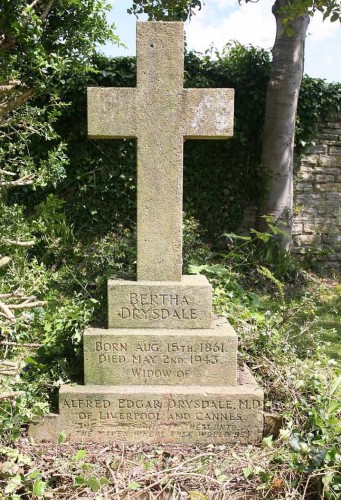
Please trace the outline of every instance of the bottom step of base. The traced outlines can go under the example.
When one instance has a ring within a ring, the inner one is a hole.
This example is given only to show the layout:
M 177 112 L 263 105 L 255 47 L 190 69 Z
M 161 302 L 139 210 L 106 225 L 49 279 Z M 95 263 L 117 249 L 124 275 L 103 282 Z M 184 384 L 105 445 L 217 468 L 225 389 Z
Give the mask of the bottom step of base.
M 215 444 L 230 443 L 256 443 L 262 438 L 263 428 L 263 392 L 247 370 L 241 372 L 238 386 L 218 387 L 180 386 L 123 386 L 63 385 L 60 391 L 60 414 L 46 421 L 31 425 L 30 435 L 39 440 L 47 438 L 46 425 L 55 435 L 60 432 L 65 433 L 69 441 L 107 443 L 111 442 L 144 443 L 148 444 L 157 443 Z

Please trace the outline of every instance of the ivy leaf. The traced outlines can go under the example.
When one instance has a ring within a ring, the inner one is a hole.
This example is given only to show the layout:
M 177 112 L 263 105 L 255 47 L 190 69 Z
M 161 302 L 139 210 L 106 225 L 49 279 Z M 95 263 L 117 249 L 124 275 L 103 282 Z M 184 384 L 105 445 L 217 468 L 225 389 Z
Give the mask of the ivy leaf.
M 33 492 L 33 494 L 37 496 L 43 496 L 45 490 L 46 484 L 47 483 L 40 479 L 34 483 Z
M 140 483 L 136 482 L 132 482 L 128 484 L 128 488 L 132 490 L 137 490 L 141 487 Z
M 98 479 L 94 477 L 90 477 L 86 482 L 87 486 L 89 486 L 94 493 L 95 493 L 100 490 L 101 486 L 101 485 Z
M 71 458 L 75 461 L 79 461 L 84 459 L 87 455 L 87 454 L 86 450 L 80 449 L 82 450 L 78 450 L 74 456 Z
M 6 486 L 4 491 L 9 494 L 13 492 L 18 489 L 21 485 L 22 483 L 22 479 L 20 475 L 18 474 L 10 478 Z
M 273 436 L 271 435 L 267 437 L 264 437 L 262 441 L 262 445 L 265 447 L 271 448 L 273 445 Z
M 253 475 L 253 469 L 250 467 L 245 467 L 247 468 L 243 468 L 243 473 L 245 478 L 247 479 Z
M 39 475 L 41 478 L 41 472 L 38 470 L 34 470 L 36 471 L 33 471 L 26 476 L 27 478 L 33 480 L 31 479 L 36 479 Z

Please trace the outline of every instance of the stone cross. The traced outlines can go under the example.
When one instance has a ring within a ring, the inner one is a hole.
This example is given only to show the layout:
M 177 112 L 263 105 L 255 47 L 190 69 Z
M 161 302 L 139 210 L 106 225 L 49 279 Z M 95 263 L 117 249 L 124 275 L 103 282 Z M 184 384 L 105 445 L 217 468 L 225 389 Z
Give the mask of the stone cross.
M 100 139 L 137 138 L 137 280 L 164 281 L 181 281 L 182 271 L 182 207 L 183 185 L 183 139 L 226 139 L 233 135 L 233 101 L 234 91 L 230 89 L 197 89 L 183 88 L 184 31 L 182 22 L 137 22 L 137 88 L 88 88 L 88 117 L 89 137 Z

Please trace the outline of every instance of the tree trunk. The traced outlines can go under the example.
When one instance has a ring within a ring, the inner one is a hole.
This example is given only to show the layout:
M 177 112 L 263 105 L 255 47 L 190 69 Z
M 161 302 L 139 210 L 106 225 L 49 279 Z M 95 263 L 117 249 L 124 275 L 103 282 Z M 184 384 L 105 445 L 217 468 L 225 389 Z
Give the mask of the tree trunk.
M 280 10 L 287 4 L 289 0 L 276 0 L 272 10 L 276 20 L 276 38 L 272 53 L 273 57 L 271 74 L 266 96 L 266 106 L 262 146 L 262 155 L 261 160 L 269 175 L 267 191 L 260 206 L 260 216 L 272 215 L 282 229 L 288 233 L 289 238 L 281 238 L 281 244 L 284 249 L 288 249 L 290 245 L 293 211 L 293 155 L 296 113 L 299 93 L 303 74 L 305 38 L 309 20 L 309 15 L 298 16 L 295 20 L 287 23 L 288 31 L 284 32 L 284 15 Z M 259 218 L 259 226 L 262 231 L 267 227 L 264 218 Z

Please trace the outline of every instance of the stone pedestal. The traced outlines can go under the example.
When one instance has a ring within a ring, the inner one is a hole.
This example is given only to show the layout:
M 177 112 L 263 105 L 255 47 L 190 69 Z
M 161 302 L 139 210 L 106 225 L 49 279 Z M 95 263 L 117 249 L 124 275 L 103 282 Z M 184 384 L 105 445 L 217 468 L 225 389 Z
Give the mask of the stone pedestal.
M 203 276 L 184 275 L 180 281 L 136 281 L 108 280 L 108 328 L 211 328 L 212 314 L 211 310 L 212 299 L 211 288 L 207 279 Z
M 141 385 L 193 385 L 204 386 L 237 385 L 237 337 L 233 329 L 226 320 L 215 321 L 211 328 L 205 329 L 153 329 L 149 328 L 137 329 L 111 329 L 107 330 L 95 329 L 89 329 L 84 333 L 85 384 L 116 385 L 124 384 Z
M 205 277 L 187 276 L 179 283 L 109 281 L 109 311 L 130 310 L 128 318 L 113 315 L 119 327 L 106 329 L 90 328 L 84 332 L 84 363 L 85 385 L 64 385 L 60 391 L 59 415 L 50 420 L 48 429 L 51 435 L 51 420 L 54 424 L 53 436 L 63 431 L 70 441 L 80 442 L 177 443 L 256 443 L 261 439 L 263 430 L 263 393 L 248 370 L 237 371 L 237 335 L 225 318 L 211 320 L 211 287 Z M 30 429 L 30 436 L 46 438 L 46 424 L 37 424 Z M 197 328 L 198 321 L 210 326 L 206 328 Z M 144 317 L 138 317 L 133 311 L 143 312 Z M 153 311 L 157 311 L 157 317 L 152 320 Z M 197 311 L 191 318 L 190 310 Z
M 152 385 L 144 386 L 129 385 L 109 386 L 77 386 L 65 385 L 60 390 L 60 425 L 71 441 L 80 442 L 94 442 L 107 443 L 111 441 L 120 441 L 132 443 L 180 443 L 195 444 L 238 443 L 253 443 L 261 440 L 263 425 L 263 393 L 256 385 L 249 372 L 243 372 L 240 384 L 233 386 L 203 386 L 193 385 L 171 386 Z

